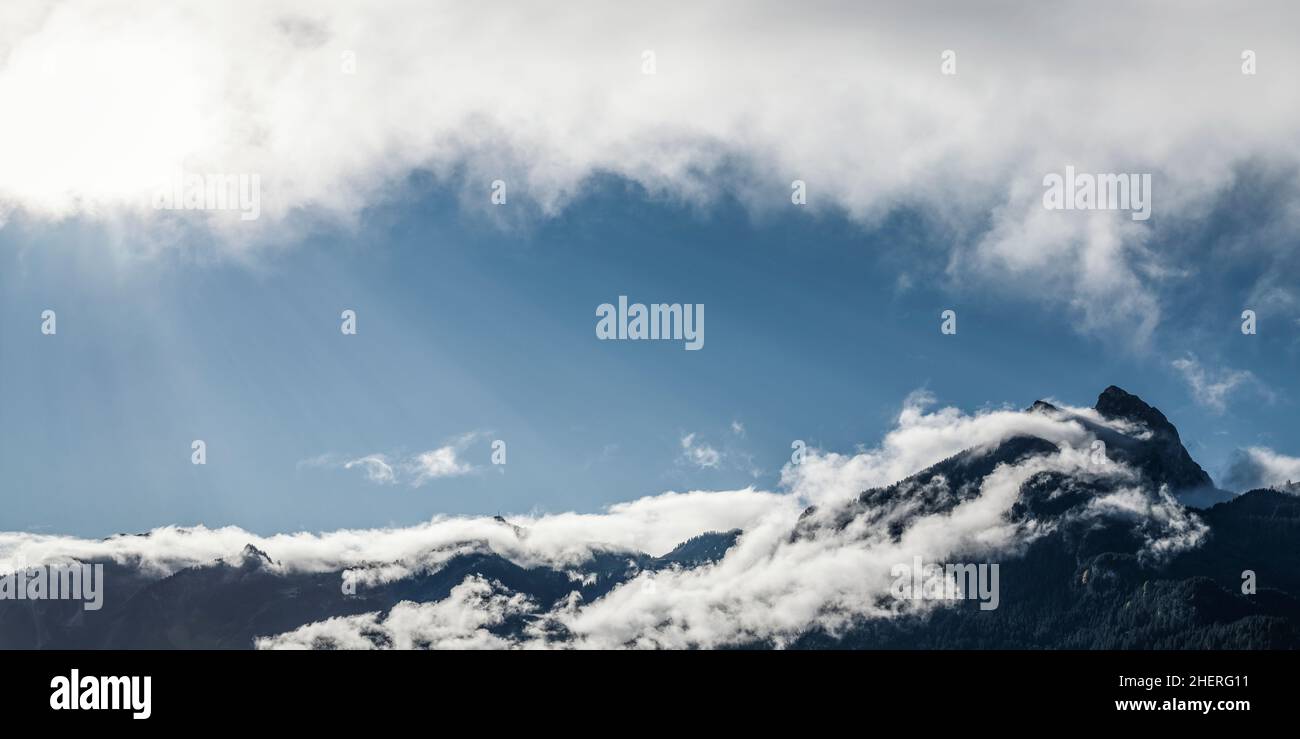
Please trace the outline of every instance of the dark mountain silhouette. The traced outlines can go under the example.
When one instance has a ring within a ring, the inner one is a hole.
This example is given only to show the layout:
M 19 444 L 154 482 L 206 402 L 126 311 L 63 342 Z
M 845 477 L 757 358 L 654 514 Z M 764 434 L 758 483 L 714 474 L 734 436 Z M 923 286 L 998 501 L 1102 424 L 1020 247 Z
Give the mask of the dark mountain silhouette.
M 918 648 L 1255 649 L 1300 648 L 1300 496 L 1273 490 L 1254 490 L 1239 496 L 1215 489 L 1207 473 L 1188 455 L 1173 424 L 1157 409 L 1113 385 L 1102 392 L 1094 409 L 1104 418 L 1137 423 L 1150 434 L 1124 435 L 1075 415 L 1069 416 L 1106 442 L 1106 453 L 1140 471 L 1147 486 L 1164 486 L 1182 502 L 1223 496 L 1229 499 L 1194 514 L 1209 528 L 1201 544 L 1166 560 L 1144 557 L 1142 529 L 1123 521 L 1070 517 L 1110 489 L 1099 482 L 1046 472 L 1031 477 L 1021 487 L 1010 518 L 1055 523 L 1054 534 L 1034 541 L 1021 557 L 1001 560 L 1002 601 L 995 611 L 980 611 L 974 601 L 962 601 L 924 617 L 884 620 L 864 620 L 844 634 L 808 633 L 795 647 Z M 840 526 L 884 508 L 880 503 L 902 496 L 918 504 L 917 514 L 947 511 L 979 493 L 979 483 L 997 466 L 1056 451 L 1057 446 L 1036 437 L 1012 437 L 992 449 L 970 449 L 886 488 L 866 491 L 845 509 L 827 517 L 807 510 L 795 535 L 811 535 L 819 525 Z M 1064 414 L 1049 402 L 1037 401 L 1026 412 Z M 1256 593 L 1243 594 L 1244 572 L 1255 573 Z M 906 521 L 894 520 L 892 533 L 900 533 Z
M 422 572 L 379 587 L 361 587 L 348 596 L 341 592 L 341 572 L 287 573 L 279 570 L 270 556 L 249 543 L 239 555 L 204 566 L 187 568 L 163 578 L 152 579 L 135 568 L 104 560 L 106 589 L 113 593 L 100 612 L 85 613 L 81 601 L 0 601 L 0 649 L 46 648 L 249 649 L 256 637 L 281 633 L 322 619 L 388 610 L 401 601 L 426 602 L 442 600 L 467 577 L 479 576 L 531 597 L 544 609 L 550 609 L 576 590 L 586 601 L 597 599 L 643 570 L 654 571 L 671 567 L 692 567 L 718 560 L 735 541 L 740 531 L 706 533 L 688 540 L 661 557 L 616 550 L 598 552 L 577 568 L 563 571 L 546 567 L 524 568 L 485 547 L 452 557 L 436 571 Z M 517 631 L 525 624 L 518 618 L 499 627 L 504 631 Z M 526 530 L 496 518 L 520 534 Z
M 1160 516 L 1094 515 L 1097 501 L 1116 492 L 1115 483 L 1100 475 L 1066 473 L 1044 464 L 1021 482 L 1006 522 L 1042 531 L 1011 557 L 1002 557 L 1000 607 L 982 611 L 975 600 L 958 601 L 920 615 L 858 620 L 832 634 L 813 629 L 793 641 L 796 648 L 955 648 L 1290 649 L 1300 647 L 1300 495 L 1264 488 L 1233 497 L 1219 490 L 1186 451 L 1176 429 L 1161 412 L 1114 385 L 1099 396 L 1094 414 L 1075 414 L 1040 400 L 1026 410 L 1077 422 L 1105 443 L 1105 453 L 1135 470 L 1144 489 L 1168 491 L 1175 499 L 1164 498 L 1197 528 L 1196 545 L 1160 551 Z M 544 613 L 576 597 L 589 604 L 645 571 L 705 567 L 723 558 L 743 532 L 729 531 L 696 535 L 660 557 L 612 548 L 600 549 L 578 565 L 524 567 L 481 542 L 463 542 L 439 565 L 349 593 L 341 592 L 342 572 L 302 573 L 284 569 L 271 553 L 248 544 L 238 555 L 159 578 L 133 563 L 104 562 L 108 597 L 101 612 L 86 613 L 79 601 L 0 601 L 0 648 L 251 648 L 255 639 L 336 617 L 388 611 L 401 602 L 429 603 L 442 600 L 470 576 L 527 596 Z M 898 538 L 916 516 L 948 512 L 981 494 L 981 486 L 998 468 L 1050 458 L 1060 447 L 1045 439 L 1021 434 L 989 447 L 970 448 L 889 486 L 870 490 L 826 510 L 807 509 L 790 534 L 792 541 L 831 532 L 841 537 L 858 530 Z M 521 634 L 536 617 L 512 614 L 490 629 L 499 634 Z M 1231 499 L 1201 509 L 1187 504 L 1206 492 Z M 498 516 L 496 522 L 524 538 L 530 532 Z M 1243 592 L 1248 571 L 1255 592 Z M 736 646 L 769 647 L 759 641 Z
M 1117 457 L 1145 473 L 1151 480 L 1168 485 L 1185 496 L 1215 489 L 1209 476 L 1192 458 L 1183 445 L 1176 429 L 1161 412 L 1133 395 L 1115 386 L 1109 386 L 1099 397 L 1094 409 L 1104 417 L 1140 423 L 1152 432 L 1152 438 L 1141 445 L 1123 444 L 1116 446 Z

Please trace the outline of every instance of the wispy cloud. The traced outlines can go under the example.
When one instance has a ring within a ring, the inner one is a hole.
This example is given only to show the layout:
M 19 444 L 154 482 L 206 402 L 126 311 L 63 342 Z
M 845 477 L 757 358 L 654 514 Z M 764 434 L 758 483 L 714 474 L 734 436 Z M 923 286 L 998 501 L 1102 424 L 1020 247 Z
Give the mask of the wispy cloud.
M 512 646 L 509 640 L 494 634 L 488 629 L 501 623 L 510 616 L 536 612 L 537 605 L 525 596 L 508 592 L 499 584 L 476 575 L 468 577 L 450 590 L 449 595 L 441 601 L 421 603 L 403 601 L 394 606 L 387 614 L 371 613 L 335 618 L 305 625 L 291 632 L 274 636 L 258 638 L 254 646 L 259 649 L 311 649 L 327 643 L 334 649 L 372 650 L 381 642 L 388 649 L 410 650 L 435 645 L 441 649 L 500 649 Z M 382 633 L 383 639 L 371 638 Z
M 343 463 L 343 468 L 348 470 L 358 467 L 364 470 L 366 477 L 369 481 L 381 484 L 396 483 L 396 472 L 383 454 L 372 454 L 364 457 L 348 461 Z
M 679 440 L 682 450 L 682 457 L 686 462 L 699 468 L 717 469 L 720 465 L 722 460 L 722 454 L 712 446 L 702 442 L 696 442 L 696 433 L 691 433 L 684 436 Z
M 453 477 L 467 474 L 475 468 L 457 457 L 464 450 L 464 444 L 442 446 L 437 449 L 419 453 L 406 462 L 406 468 L 413 473 L 412 485 L 417 487 L 431 480 L 447 477 Z
M 681 452 L 678 458 L 678 464 L 701 470 L 715 470 L 740 471 L 757 480 L 763 473 L 762 468 L 756 463 L 754 455 L 746 446 L 744 442 L 747 436 L 747 431 L 743 423 L 738 420 L 732 420 L 725 430 L 715 434 L 716 439 L 712 441 L 706 440 L 700 432 L 693 432 L 683 435 L 679 441 Z
M 353 458 L 345 457 L 335 454 L 326 454 L 299 462 L 299 467 L 358 469 L 362 471 L 367 481 L 377 484 L 393 484 L 404 483 L 414 487 L 420 487 L 434 480 L 470 474 L 478 468 L 464 458 L 465 451 L 477 440 L 485 435 L 481 432 L 469 432 L 438 448 L 406 455 L 375 453 Z
M 1216 413 L 1222 413 L 1227 411 L 1229 396 L 1239 389 L 1252 388 L 1266 398 L 1272 398 L 1273 394 L 1248 370 L 1238 370 L 1224 367 L 1215 369 L 1205 366 L 1193 355 L 1172 361 L 1173 368 L 1179 372 L 1186 383 L 1193 398 L 1197 403 Z

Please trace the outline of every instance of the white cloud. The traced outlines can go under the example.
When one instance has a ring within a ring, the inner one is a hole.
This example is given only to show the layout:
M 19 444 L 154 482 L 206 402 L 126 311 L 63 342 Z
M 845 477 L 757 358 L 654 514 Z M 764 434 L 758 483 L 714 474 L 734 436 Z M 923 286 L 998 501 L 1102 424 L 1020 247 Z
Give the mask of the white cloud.
M 733 420 L 730 424 L 730 437 L 723 435 L 721 448 L 700 439 L 698 433 L 692 432 L 681 437 L 680 444 L 682 451 L 677 463 L 701 469 L 740 471 L 755 479 L 762 476 L 763 470 L 756 462 L 754 456 L 741 442 L 746 436 L 746 429 L 740 421 Z
M 528 530 L 522 539 L 514 529 L 488 518 L 439 516 L 424 524 L 400 528 L 347 529 L 317 534 L 302 532 L 263 536 L 232 526 L 219 528 L 167 526 L 152 530 L 148 536 L 127 535 L 96 539 L 17 532 L 0 532 L 0 571 L 19 560 L 34 564 L 66 557 L 84 560 L 108 558 L 123 563 L 134 563 L 159 576 L 237 556 L 247 543 L 267 552 L 288 571 L 324 572 L 350 568 L 368 568 L 375 563 L 398 563 L 386 577 L 402 577 L 417 569 L 437 565 L 459 552 L 466 542 L 478 542 L 524 566 L 567 566 L 590 557 L 593 551 L 623 550 L 662 555 L 686 539 L 707 531 L 747 528 L 774 509 L 785 508 L 797 515 L 799 502 L 786 495 L 747 489 L 715 492 L 669 492 L 614 505 L 599 513 L 560 513 L 511 516 L 511 522 Z
M 1172 361 L 1172 365 L 1181 375 L 1188 386 L 1194 400 L 1199 404 L 1217 413 L 1222 413 L 1226 411 L 1229 396 L 1237 389 L 1247 387 L 1253 387 L 1266 397 L 1271 397 L 1271 393 L 1262 385 L 1252 372 L 1245 370 L 1236 370 L 1229 368 L 1212 369 L 1205 367 L 1194 355 Z
M 499 649 L 511 646 L 510 642 L 491 633 L 487 627 L 498 625 L 509 617 L 532 612 L 537 608 L 527 597 L 506 592 L 500 585 L 472 575 L 453 588 L 446 599 L 429 603 L 400 602 L 385 615 L 373 613 L 331 619 L 306 625 L 285 634 L 258 639 L 254 645 L 259 649 L 307 649 L 327 647 L 337 649 L 395 649 L 406 650 L 431 646 L 441 649 Z
M 722 454 L 710 445 L 702 442 L 696 442 L 696 433 L 691 433 L 681 437 L 682 458 L 690 464 L 702 469 L 707 468 L 716 469 L 720 466 L 722 459 Z
M 344 469 L 351 469 L 358 466 L 363 469 L 368 480 L 380 484 L 396 483 L 396 473 L 383 454 L 372 454 L 361 458 L 348 461 L 343 464 Z
M 1238 451 L 1230 466 L 1224 482 L 1229 488 L 1240 492 L 1267 487 L 1283 488 L 1289 483 L 1300 483 L 1300 458 L 1281 454 L 1268 447 L 1252 446 Z
M 640 183 L 651 195 L 703 206 L 730 194 L 760 213 L 789 207 L 789 181 L 806 180 L 811 211 L 838 210 L 868 226 L 899 207 L 913 207 L 945 231 L 951 277 L 962 284 L 995 284 L 1072 308 L 1085 329 L 1119 328 L 1141 339 L 1159 321 L 1158 287 L 1184 263 L 1178 244 L 1149 248 L 1150 227 L 1117 213 L 1047 212 L 1040 206 L 1042 176 L 1071 164 L 1089 172 L 1149 172 L 1155 174 L 1154 219 L 1163 224 L 1200 217 L 1209 201 L 1237 181 L 1239 164 L 1254 161 L 1296 163 L 1300 94 L 1286 70 L 1300 68 L 1300 51 L 1290 38 L 1300 10 L 1287 1 L 1253 4 L 1250 14 L 1218 4 L 1179 5 L 1175 23 L 1164 4 L 1130 8 L 1121 24 L 1082 1 L 1040 7 L 926 1 L 882 9 L 848 2 L 573 3 L 561 14 L 527 3 L 271 1 L 230 9 L 209 4 L 143 6 L 126 0 L 27 2 L 0 7 L 0 162 L 0 217 L 121 219 L 141 227 L 127 242 L 173 243 L 175 219 L 151 210 L 152 192 L 173 171 L 261 174 L 263 204 L 259 221 L 212 215 L 229 248 L 286 239 L 286 226 L 349 222 L 366 207 L 398 196 L 408 174 L 420 169 L 461 188 L 466 208 L 487 210 L 489 182 L 506 180 L 515 214 L 552 215 L 583 195 L 595 173 L 612 173 Z M 1240 49 L 1222 40 L 1258 51 L 1259 75 L 1240 75 Z M 958 52 L 958 75 L 938 73 L 944 48 Z M 657 74 L 641 74 L 642 51 L 656 52 Z M 356 74 L 342 73 L 344 53 L 355 53 Z
M 1177 500 L 1165 489 L 1152 492 L 1138 488 L 1126 487 L 1094 499 L 1088 503 L 1088 511 L 1105 514 L 1117 511 L 1124 513 L 1137 524 L 1135 529 L 1144 535 L 1146 545 L 1142 553 L 1161 557 L 1198 546 L 1210 530 L 1198 517 L 1189 514 L 1182 503 Z
M 1060 414 L 1026 413 L 1011 409 L 989 410 L 970 415 L 953 406 L 928 411 L 935 403 L 934 397 L 924 390 L 909 394 L 892 428 L 878 447 L 849 456 L 827 451 L 818 457 L 818 464 L 786 465 L 782 472 L 782 485 L 802 492 L 811 503 L 821 505 L 838 502 L 841 496 L 870 488 L 886 486 L 968 448 L 990 448 L 1010 437 L 1020 435 L 1040 437 L 1060 445 L 1081 446 L 1091 438 L 1083 425 L 1074 420 L 1076 416 L 1130 435 L 1139 432 L 1121 422 L 1103 418 L 1091 408 L 1080 408 L 1057 403 Z
M 450 445 L 415 455 L 408 463 L 408 467 L 414 474 L 411 485 L 417 487 L 427 482 L 438 478 L 459 476 L 467 474 L 473 470 L 473 466 L 456 458 L 460 450 L 455 446 Z
M 480 432 L 469 432 L 458 437 L 446 445 L 430 450 L 397 457 L 382 453 L 373 453 L 357 458 L 341 458 L 334 454 L 326 454 L 299 462 L 299 467 L 341 468 L 347 470 L 358 469 L 363 470 L 366 480 L 378 484 L 392 484 L 403 482 L 415 487 L 420 487 L 433 480 L 470 474 L 478 468 L 463 459 L 463 454 L 477 440 L 484 435 Z

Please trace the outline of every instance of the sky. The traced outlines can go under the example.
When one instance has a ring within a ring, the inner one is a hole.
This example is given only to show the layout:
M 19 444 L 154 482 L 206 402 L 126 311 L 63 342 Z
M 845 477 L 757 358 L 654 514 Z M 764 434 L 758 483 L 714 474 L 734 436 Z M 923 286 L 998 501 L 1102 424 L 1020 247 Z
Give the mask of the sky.
M 1157 3 L 1135 11 L 1122 28 L 1080 3 L 1062 9 L 1072 23 L 997 3 L 977 15 L 963 4 L 898 4 L 868 12 L 849 4 L 686 4 L 627 9 L 592 3 L 572 21 L 510 3 L 471 13 L 455 4 L 256 3 L 238 13 L 194 6 L 135 12 L 129 3 L 17 3 L 0 10 L 1 100 L 0 167 L 0 530 L 96 537 L 176 525 L 236 526 L 257 534 L 413 525 L 433 516 L 591 512 L 667 491 L 781 491 L 794 442 L 845 456 L 877 448 L 914 404 L 975 414 L 1049 399 L 1085 407 L 1113 383 L 1161 408 L 1217 484 L 1239 491 L 1300 471 L 1300 267 L 1298 185 L 1295 10 L 1283 4 L 1191 5 L 1171 21 Z M 1042 207 L 1043 177 L 1072 165 L 1086 172 L 1150 173 L 1153 217 L 1137 222 L 1125 211 L 1053 211 Z M 598 341 L 596 308 L 619 300 L 706 306 L 704 348 L 687 352 L 680 341 Z M 259 212 L 156 209 L 158 193 L 174 172 L 258 174 Z M 791 181 L 806 183 L 807 204 L 791 202 Z M 1245 309 L 1257 312 L 1257 333 L 1241 333 Z M 356 334 L 341 332 L 344 310 L 356 311 Z M 956 311 L 956 334 L 942 333 L 943 311 Z M 1259 68 L 1244 75 L 1242 50 L 1254 50 Z M 955 50 L 956 74 L 943 74 L 944 50 Z M 193 464 L 193 441 L 205 442 L 206 464 Z M 43 333 L 45 310 L 55 311 L 57 331 Z M 506 184 L 506 202 L 493 203 L 494 181 Z

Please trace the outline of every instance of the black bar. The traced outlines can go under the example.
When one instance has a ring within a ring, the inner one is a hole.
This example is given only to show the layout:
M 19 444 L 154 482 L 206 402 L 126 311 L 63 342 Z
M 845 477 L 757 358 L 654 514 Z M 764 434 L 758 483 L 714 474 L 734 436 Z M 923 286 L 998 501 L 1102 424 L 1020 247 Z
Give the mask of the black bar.
M 185 727 L 246 724 L 250 721 L 307 725 L 363 724 L 379 715 L 386 721 L 438 719 L 440 726 L 457 714 L 498 721 L 522 711 L 543 711 L 591 718 L 594 711 L 644 711 L 647 721 L 665 721 L 662 711 L 702 712 L 705 722 L 765 721 L 764 716 L 820 723 L 838 718 L 859 724 L 893 716 L 912 727 L 990 727 L 1033 718 L 1064 728 L 1077 722 L 1117 724 L 1224 721 L 1239 725 L 1294 719 L 1296 654 L 1280 652 L 1030 652 L 1026 651 L 718 652 L 100 652 L 8 652 L 0 685 L 7 718 L 23 717 L 51 727 L 72 723 L 118 723 L 129 729 L 160 725 Z M 131 710 L 52 710 L 53 678 L 78 676 L 150 676 L 150 718 L 133 720 Z M 1204 710 L 1159 710 L 1168 701 L 1248 701 Z M 1118 711 L 1115 701 L 1156 700 L 1154 709 Z M 1170 687 L 1169 675 L 1183 684 Z M 1209 677 L 1208 686 L 1191 683 Z

